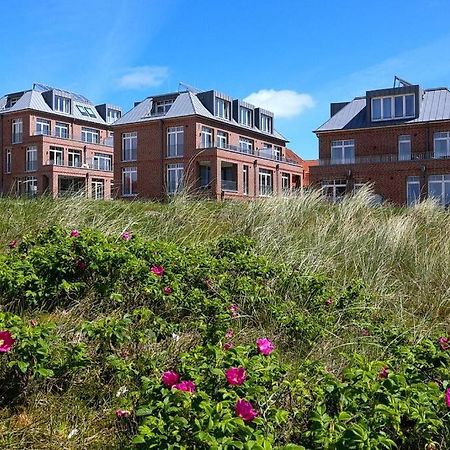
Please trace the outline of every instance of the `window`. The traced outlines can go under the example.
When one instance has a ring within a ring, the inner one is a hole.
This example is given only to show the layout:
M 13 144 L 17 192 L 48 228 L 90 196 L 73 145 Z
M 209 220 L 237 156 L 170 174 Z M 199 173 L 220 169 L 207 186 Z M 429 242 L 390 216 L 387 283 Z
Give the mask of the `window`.
M 289 193 L 290 191 L 290 184 L 291 186 L 290 179 L 290 174 L 288 173 L 282 173 L 282 191 L 285 193 Z
M 410 176 L 408 177 L 407 178 L 407 206 L 411 206 L 420 201 L 420 180 L 419 176 Z
M 249 193 L 249 166 L 245 165 L 243 167 L 243 193 L 244 195 L 248 195 Z
M 22 119 L 16 119 L 12 120 L 12 142 L 13 144 L 22 142 L 23 132 L 23 123 Z
M 95 153 L 93 158 L 92 161 L 92 168 L 97 170 L 110 171 L 112 170 L 112 155 L 108 154 L 100 153 Z
M 169 100 L 165 100 L 157 101 L 155 107 L 155 115 L 163 115 L 167 113 L 172 105 L 174 101 L 173 99 Z
M 239 146 L 242 153 L 246 153 L 253 154 L 253 140 L 248 139 L 246 138 L 240 137 L 239 140 Z
M 264 114 L 261 114 L 260 121 L 260 130 L 265 132 L 272 133 L 272 117 L 268 116 Z
M 215 116 L 229 120 L 230 120 L 230 112 L 231 108 L 230 106 L 230 102 L 220 98 L 215 97 Z
M 264 169 L 259 169 L 259 195 L 262 196 L 267 196 L 272 195 L 273 191 L 273 182 L 272 171 Z
M 11 149 L 7 149 L 6 152 L 5 171 L 5 173 L 11 173 L 12 163 L 12 158 Z
M 99 199 L 103 199 L 104 197 L 104 180 L 98 179 L 93 179 L 91 185 L 91 192 L 92 198 L 97 200 Z
M 432 175 L 428 177 L 428 193 L 429 197 L 436 199 L 439 203 L 441 205 L 446 207 L 450 205 L 450 174 L 446 174 L 444 175 Z
M 112 123 L 119 119 L 121 116 L 121 111 L 109 108 L 107 110 L 107 121 L 108 123 Z
M 137 158 L 137 132 L 132 132 L 128 133 L 122 133 L 122 161 L 135 161 Z
M 84 106 L 78 105 L 76 105 L 78 110 L 79 110 L 80 113 L 84 116 L 89 116 L 89 115 Z
M 450 132 L 438 132 L 434 134 L 434 158 L 443 158 L 450 157 Z
M 93 110 L 90 106 L 76 105 L 79 111 L 83 116 L 95 118 L 97 117 Z
M 54 100 L 54 110 L 70 114 L 71 110 L 71 102 L 70 98 L 65 97 L 57 95 L 55 95 Z
M 371 103 L 371 113 L 372 121 L 385 120 L 413 117 L 415 116 L 415 94 L 409 94 L 405 95 L 372 98 Z
M 132 196 L 137 195 L 137 167 L 127 167 L 122 169 L 122 196 Z
M 64 165 L 63 150 L 63 148 L 61 147 L 50 146 L 50 156 L 49 165 L 58 165 L 60 166 Z
M 243 125 L 245 125 L 251 127 L 253 126 L 253 112 L 250 108 L 240 107 L 240 109 L 239 122 Z
M 37 147 L 35 146 L 31 146 L 26 148 L 26 165 L 25 170 L 28 171 L 36 171 L 37 169 Z
M 81 167 L 82 161 L 81 155 L 81 151 L 79 150 L 69 149 L 68 152 L 68 166 L 73 167 Z
M 349 164 L 355 162 L 355 147 L 354 149 L 355 141 L 353 140 L 344 140 L 340 141 L 332 141 L 331 146 L 331 164 Z
M 213 131 L 211 128 L 205 127 L 203 126 L 201 130 L 201 148 L 209 148 L 213 146 Z
M 330 200 L 335 202 L 341 200 L 346 192 L 347 186 L 345 180 L 332 180 L 328 181 L 324 181 L 322 184 L 322 193 Z
M 401 160 L 411 160 L 411 139 L 410 135 L 400 135 L 398 139 L 398 159 Z
M 81 139 L 83 142 L 92 143 L 98 144 L 100 140 L 100 134 L 99 130 L 94 129 L 85 127 L 81 127 Z
M 36 121 L 36 135 L 50 135 L 50 121 L 45 119 L 37 118 Z
M 183 156 L 184 150 L 184 127 L 171 127 L 167 129 L 167 156 L 172 157 Z
M 69 125 L 65 123 L 60 122 L 56 122 L 55 129 L 55 133 L 56 137 L 58 137 L 68 139 L 69 137 Z
M 183 186 L 183 173 L 184 171 L 183 164 L 167 164 L 167 191 L 169 194 L 173 194 L 181 190 Z
M 23 191 L 27 196 L 32 197 L 36 196 L 37 194 L 37 178 L 35 177 L 25 177 L 22 182 L 23 184 Z
M 217 131 L 216 139 L 217 143 L 217 147 L 222 148 L 227 148 L 228 146 L 228 133 L 221 131 Z
M 282 152 L 282 148 L 278 146 L 274 146 L 274 156 L 276 160 L 281 160 Z

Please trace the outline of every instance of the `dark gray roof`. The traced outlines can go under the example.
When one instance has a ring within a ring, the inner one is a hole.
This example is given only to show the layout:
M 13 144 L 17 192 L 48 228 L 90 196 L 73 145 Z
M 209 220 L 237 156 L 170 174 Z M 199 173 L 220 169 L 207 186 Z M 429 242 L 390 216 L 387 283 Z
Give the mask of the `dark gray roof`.
M 213 115 L 203 104 L 194 92 L 189 91 L 179 93 L 168 111 L 165 115 L 151 115 L 153 101 L 152 97 L 148 97 L 125 114 L 114 123 L 114 126 L 128 124 L 145 122 L 158 120 L 162 118 L 172 118 L 196 115 L 217 121 L 236 126 L 249 131 L 263 134 L 267 136 L 274 137 L 287 142 L 287 139 L 275 130 L 273 134 L 262 131 L 256 128 L 248 127 L 238 123 L 234 119 L 228 120 Z
M 53 110 L 46 101 L 42 95 L 44 91 L 43 88 L 48 86 L 34 84 L 31 90 L 24 91 L 18 101 L 11 107 L 6 107 L 8 98 L 11 94 L 6 95 L 0 99 L 0 114 L 29 109 L 42 112 L 55 114 L 80 120 L 104 125 L 108 125 L 102 118 L 96 109 L 94 104 L 81 95 L 67 92 L 59 89 L 49 88 L 49 90 L 53 90 L 57 95 L 60 94 L 70 97 L 72 101 L 72 110 L 71 114 Z M 90 108 L 95 117 L 93 117 L 82 115 L 77 106 L 78 105 Z
M 371 122 L 367 117 L 366 106 L 366 97 L 358 97 L 345 106 L 314 132 L 368 128 L 392 125 L 417 123 L 444 120 L 450 120 L 450 91 L 446 88 L 439 88 L 437 89 L 430 89 L 423 91 L 423 97 L 420 104 L 419 114 L 416 118 L 408 120 L 395 120 Z

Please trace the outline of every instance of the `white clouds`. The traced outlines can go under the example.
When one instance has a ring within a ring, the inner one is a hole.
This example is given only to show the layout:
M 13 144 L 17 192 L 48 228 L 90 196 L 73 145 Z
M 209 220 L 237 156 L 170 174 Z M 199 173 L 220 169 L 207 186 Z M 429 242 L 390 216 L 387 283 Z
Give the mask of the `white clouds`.
M 154 87 L 161 85 L 169 76 L 169 68 L 162 66 L 142 66 L 129 69 L 118 81 L 119 86 L 128 89 L 136 89 Z
M 276 117 L 283 118 L 290 118 L 299 115 L 306 109 L 314 107 L 315 103 L 312 97 L 308 94 L 299 93 L 292 90 L 284 90 L 264 89 L 251 94 L 244 99 L 244 101 L 268 110 L 274 113 Z

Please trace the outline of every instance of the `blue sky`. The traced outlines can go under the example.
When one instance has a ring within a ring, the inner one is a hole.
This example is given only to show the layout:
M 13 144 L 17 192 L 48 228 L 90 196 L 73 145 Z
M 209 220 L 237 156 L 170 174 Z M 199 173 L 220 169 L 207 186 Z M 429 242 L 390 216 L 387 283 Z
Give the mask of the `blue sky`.
M 276 128 L 290 140 L 290 147 L 306 159 L 317 157 L 317 141 L 312 131 L 328 118 L 330 101 L 347 101 L 369 89 L 392 86 L 394 74 L 425 87 L 450 86 L 450 2 L 446 0 L 381 1 L 285 0 L 96 0 L 84 1 L 49 0 L 41 2 L 0 0 L 1 30 L 0 93 L 4 93 L 27 89 L 36 81 L 81 93 L 96 103 L 110 102 L 129 110 L 134 102 L 149 95 L 177 90 L 180 81 L 205 90 L 213 88 L 237 98 L 247 98 L 279 113 L 275 123 Z

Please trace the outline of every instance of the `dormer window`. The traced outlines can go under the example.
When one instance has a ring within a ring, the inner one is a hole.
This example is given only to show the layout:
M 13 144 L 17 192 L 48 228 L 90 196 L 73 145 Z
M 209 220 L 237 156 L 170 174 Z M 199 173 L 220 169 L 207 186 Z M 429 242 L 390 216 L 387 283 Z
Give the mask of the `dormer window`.
M 215 102 L 215 116 L 229 120 L 230 120 L 231 105 L 229 101 L 216 97 Z
M 415 94 L 406 94 L 408 95 L 403 95 L 371 98 L 371 115 L 372 121 L 391 120 L 406 118 L 411 118 L 415 116 Z
M 157 101 L 155 105 L 155 114 L 158 115 L 163 115 L 167 113 L 173 104 L 174 100 L 172 99 L 170 100 L 165 100 Z
M 107 110 L 107 121 L 108 123 L 112 123 L 119 119 L 121 116 L 121 111 L 109 108 Z
M 6 107 L 6 108 L 10 108 L 10 107 L 14 106 L 21 97 L 21 95 L 17 96 L 10 96 L 7 98 Z
M 239 118 L 240 124 L 245 125 L 251 127 L 253 126 L 253 113 L 251 109 L 240 106 L 240 111 Z
M 272 117 L 268 116 L 264 114 L 261 114 L 260 123 L 260 130 L 265 132 L 272 133 L 273 122 L 272 121 Z
M 54 110 L 57 111 L 70 114 L 71 112 L 71 99 L 67 97 L 64 97 L 59 95 L 55 95 L 54 98 Z

